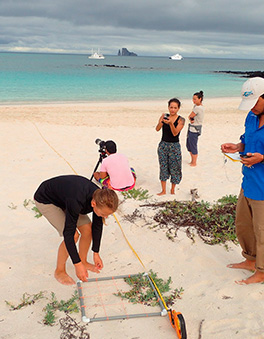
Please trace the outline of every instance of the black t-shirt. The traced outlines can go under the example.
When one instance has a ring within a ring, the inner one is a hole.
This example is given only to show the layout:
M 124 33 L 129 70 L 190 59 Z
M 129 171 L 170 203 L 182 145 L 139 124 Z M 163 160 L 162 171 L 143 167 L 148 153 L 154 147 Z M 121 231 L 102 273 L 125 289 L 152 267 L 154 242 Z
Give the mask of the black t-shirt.
M 49 179 L 43 182 L 39 187 L 35 193 L 34 198 L 37 201 L 44 204 L 52 204 L 59 207 L 65 211 L 66 219 L 63 234 L 66 247 L 73 263 L 75 264 L 81 261 L 74 241 L 74 235 L 76 230 L 79 214 L 85 214 L 93 212 L 92 223 L 92 235 L 93 243 L 92 250 L 95 252 L 99 252 L 103 223 L 102 218 L 97 216 L 93 211 L 91 204 L 92 197 L 95 190 L 99 189 L 99 187 L 86 178 L 78 175 L 66 175 Z
M 162 128 L 162 139 L 160 140 L 167 142 L 179 142 L 179 139 L 180 131 L 175 137 L 172 133 L 169 124 L 163 123 Z M 176 128 L 179 122 L 180 116 L 178 116 L 174 123 L 174 125 Z

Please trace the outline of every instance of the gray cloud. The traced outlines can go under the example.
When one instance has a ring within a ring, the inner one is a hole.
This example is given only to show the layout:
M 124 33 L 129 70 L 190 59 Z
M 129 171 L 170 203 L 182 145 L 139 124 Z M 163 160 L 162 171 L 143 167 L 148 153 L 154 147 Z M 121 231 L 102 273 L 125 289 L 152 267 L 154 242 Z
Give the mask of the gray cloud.
M 165 55 L 180 51 L 187 56 L 211 56 L 215 54 L 219 56 L 264 58 L 263 44 L 264 40 L 264 22 L 262 17 L 264 12 L 264 0 L 252 0 L 251 2 L 243 0 L 220 0 L 215 2 L 207 0 L 151 0 L 127 2 L 119 0 L 46 0 L 41 3 L 31 0 L 20 0 L 6 1 L 0 0 L 0 50 L 38 50 L 74 52 L 86 53 L 92 48 L 102 47 L 104 53 L 116 54 L 118 48 L 127 47 L 141 55 Z

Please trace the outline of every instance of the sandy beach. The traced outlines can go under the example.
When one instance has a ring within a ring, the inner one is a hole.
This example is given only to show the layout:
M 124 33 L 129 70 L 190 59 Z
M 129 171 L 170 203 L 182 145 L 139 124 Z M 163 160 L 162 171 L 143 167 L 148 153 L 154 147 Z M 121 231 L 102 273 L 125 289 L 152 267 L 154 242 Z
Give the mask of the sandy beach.
M 77 286 L 62 286 L 53 277 L 58 246 L 61 240 L 44 218 L 36 219 L 30 205 L 25 207 L 25 201 L 32 199 L 35 191 L 41 182 L 54 176 L 77 173 L 90 178 L 99 157 L 98 147 L 95 143 L 96 137 L 105 140 L 112 139 L 117 143 L 119 152 L 127 155 L 131 166 L 135 168 L 137 175 L 136 187 L 148 190 L 150 197 L 147 202 L 155 202 L 171 200 L 191 200 L 190 189 L 197 188 L 201 200 L 213 202 L 225 195 L 239 194 L 241 183 L 241 164 L 230 161 L 225 162 L 219 146 L 225 142 L 237 142 L 243 132 L 246 113 L 238 110 L 240 98 L 205 99 L 205 117 L 202 134 L 199 141 L 198 165 L 194 168 L 189 166 L 189 155 L 185 147 L 187 130 L 187 122 L 181 134 L 183 178 L 174 195 L 156 196 L 160 189 L 157 148 L 162 132 L 156 132 L 155 127 L 161 114 L 167 111 L 167 101 L 84 103 L 0 106 L 1 180 L 1 192 L 0 199 L 1 213 L 0 280 L 1 284 L 0 323 L 0 339 L 60 338 L 61 331 L 58 322 L 52 327 L 43 325 L 43 309 L 48 301 L 43 299 L 18 311 L 10 311 L 4 300 L 18 304 L 24 292 L 32 294 L 42 291 L 54 292 L 58 299 L 69 300 Z M 208 246 L 196 235 L 194 244 L 182 230 L 174 242 L 167 239 L 164 232 L 151 230 L 148 226 L 155 225 L 153 209 L 139 206 L 143 203 L 132 199 L 125 200 L 119 193 L 122 202 L 116 215 L 128 239 L 148 270 L 152 269 L 163 279 L 173 278 L 172 288 L 184 288 L 181 300 L 177 300 L 173 308 L 182 313 L 185 319 L 189 339 L 264 338 L 262 313 L 264 296 L 262 283 L 243 287 L 233 281 L 245 278 L 251 273 L 245 271 L 228 269 L 225 265 L 242 260 L 240 247 L 230 243 L 229 252 L 221 245 Z M 92 339 L 168 339 L 177 337 L 167 317 L 156 317 L 93 323 L 88 325 L 87 330 Z M 114 218 L 110 216 L 104 229 L 100 253 L 105 265 L 100 276 L 109 276 L 143 272 L 142 266 L 127 244 Z M 137 209 L 147 217 L 149 225 L 142 219 L 130 223 L 124 216 L 133 213 Z M 179 114 L 186 118 L 192 110 L 192 100 L 183 100 Z M 73 264 L 68 261 L 68 273 L 75 279 Z M 81 322 L 81 313 L 73 314 L 74 319 Z M 65 314 L 57 312 L 58 319 Z M 89 277 L 98 276 L 90 272 Z M 93 257 L 89 251 L 89 261 Z

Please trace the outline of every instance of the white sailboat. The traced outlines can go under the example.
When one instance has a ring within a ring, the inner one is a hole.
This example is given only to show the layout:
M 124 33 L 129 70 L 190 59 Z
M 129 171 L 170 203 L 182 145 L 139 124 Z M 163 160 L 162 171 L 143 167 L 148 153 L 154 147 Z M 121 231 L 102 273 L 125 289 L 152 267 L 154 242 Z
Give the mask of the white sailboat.
M 170 56 L 169 59 L 176 60 L 182 60 L 183 59 L 182 55 L 181 55 L 177 53 L 177 54 Z
M 91 59 L 105 59 L 105 58 L 101 52 L 100 54 L 99 48 L 97 52 L 93 52 L 93 51 L 92 49 L 92 54 L 87 58 Z

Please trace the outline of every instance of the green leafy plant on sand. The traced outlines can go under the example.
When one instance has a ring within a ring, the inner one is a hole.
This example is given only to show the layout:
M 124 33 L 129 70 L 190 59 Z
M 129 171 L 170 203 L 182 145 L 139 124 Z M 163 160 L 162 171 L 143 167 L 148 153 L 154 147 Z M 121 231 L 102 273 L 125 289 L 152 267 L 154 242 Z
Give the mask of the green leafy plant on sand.
M 146 200 L 150 198 L 152 196 L 149 196 L 147 188 L 146 190 L 145 190 L 141 188 L 136 189 L 134 188 L 132 189 L 127 191 L 121 192 L 125 199 L 132 199 L 130 198 L 137 200 Z
M 11 303 L 7 301 L 5 301 L 6 303 L 10 308 L 10 310 L 18 310 L 26 306 L 28 306 L 34 304 L 37 300 L 45 298 L 44 293 L 45 292 L 40 291 L 39 293 L 31 295 L 27 293 L 24 293 L 21 299 L 21 303 L 20 303 L 16 306 Z
M 39 218 L 43 215 L 42 214 L 35 205 L 32 209 L 35 213 L 35 218 Z
M 68 314 L 68 313 L 79 312 L 79 308 L 76 302 L 79 299 L 77 290 L 69 300 L 65 301 L 64 300 L 58 301 L 56 297 L 54 292 L 51 292 L 51 296 L 50 301 L 44 308 L 45 315 L 43 321 L 45 325 L 53 326 L 56 321 L 56 317 L 55 313 L 57 310 L 62 311 Z M 16 306 L 9 302 L 5 301 L 8 306 L 9 306 L 11 311 L 20 309 L 23 307 L 33 305 L 36 301 L 44 298 L 47 299 L 49 298 L 45 297 L 45 292 L 41 291 L 39 293 L 32 295 L 25 293 L 23 295 L 20 303 Z
M 132 288 L 127 292 L 118 291 L 115 295 L 124 299 L 128 299 L 128 301 L 135 304 L 138 303 L 142 303 L 149 306 L 154 306 L 158 305 L 157 298 L 151 286 L 147 277 L 142 274 L 136 275 L 138 276 L 128 278 L 124 278 L 125 282 Z M 173 290 L 169 295 L 163 295 L 171 290 L 170 286 L 172 282 L 170 276 L 167 281 L 157 277 L 157 273 L 154 273 L 151 269 L 149 274 L 153 279 L 162 295 L 165 302 L 167 306 L 173 305 L 176 299 L 180 299 L 183 292 L 183 288 Z
M 41 213 L 35 205 L 34 201 L 30 199 L 25 199 L 23 203 L 23 206 L 27 209 L 29 209 L 30 205 L 32 205 L 34 206 L 30 209 L 35 212 L 35 216 L 36 218 L 40 218 L 42 215 Z
M 79 299 L 77 290 L 69 300 L 65 301 L 64 300 L 58 301 L 54 293 L 52 291 L 51 295 L 51 299 L 44 309 L 45 314 L 44 319 L 43 321 L 45 325 L 49 325 L 52 326 L 55 324 L 56 318 L 55 312 L 58 310 L 67 313 L 73 313 L 73 312 L 77 313 L 79 312 L 79 308 L 76 302 Z
M 33 206 L 31 209 L 31 210 L 35 212 L 35 216 L 36 218 L 40 218 L 42 215 L 41 213 L 35 205 L 34 201 L 30 199 L 25 199 L 23 203 L 23 205 L 28 211 L 30 208 L 30 205 L 34 205 Z M 15 209 L 18 207 L 12 203 L 11 204 L 7 206 L 11 209 Z
M 13 210 L 18 208 L 16 207 L 18 206 L 14 205 L 11 201 L 10 205 L 8 205 L 9 208 Z
M 27 210 L 31 203 L 32 204 L 34 205 L 34 204 L 33 200 L 29 199 L 24 199 L 23 205 Z
M 218 202 L 216 203 L 224 205 L 227 204 L 231 204 L 236 205 L 237 203 L 238 198 L 237 197 L 236 195 L 228 195 L 224 196 L 216 201 Z
M 177 236 L 178 229 L 185 228 L 187 236 L 194 241 L 194 236 L 193 229 L 195 229 L 197 233 L 205 243 L 210 245 L 219 244 L 223 244 L 227 247 L 226 242 L 231 241 L 238 244 L 235 232 L 235 209 L 237 200 L 237 196 L 229 195 L 221 198 L 216 203 L 211 205 L 207 202 L 179 202 L 175 200 L 173 201 L 154 204 L 142 205 L 162 209 L 155 214 L 154 219 L 158 224 L 155 226 L 166 231 L 166 236 L 173 241 Z

